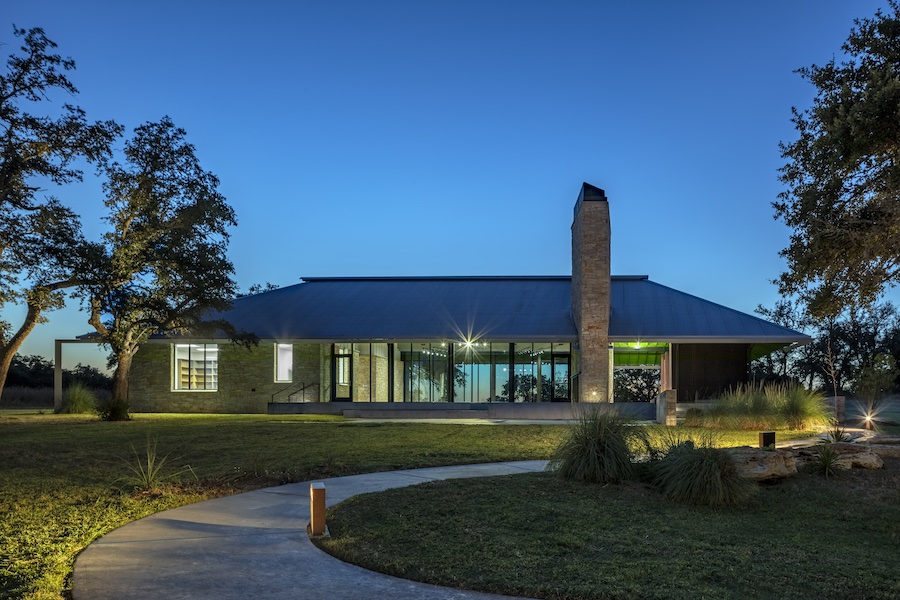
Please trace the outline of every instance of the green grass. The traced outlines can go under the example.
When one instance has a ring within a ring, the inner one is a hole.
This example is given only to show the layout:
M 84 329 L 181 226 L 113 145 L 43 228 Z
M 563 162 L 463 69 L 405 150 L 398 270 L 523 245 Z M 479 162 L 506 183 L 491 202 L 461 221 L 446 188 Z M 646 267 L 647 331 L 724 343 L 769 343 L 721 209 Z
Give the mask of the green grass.
M 281 483 L 348 474 L 417 467 L 526 459 L 548 459 L 567 430 L 557 425 L 506 426 L 398 423 L 352 423 L 336 417 L 243 415 L 135 415 L 131 422 L 105 422 L 81 415 L 56 415 L 17 410 L 0 412 L 0 598 L 60 599 L 69 588 L 72 565 L 76 554 L 96 538 L 114 528 L 157 511 L 213 497 Z M 168 457 L 159 478 L 169 479 L 155 490 L 143 491 L 128 482 L 138 461 L 146 460 L 147 439 L 155 440 L 158 458 Z M 721 432 L 721 442 L 727 445 L 756 444 L 755 432 Z M 190 466 L 183 477 L 172 480 L 169 475 Z M 657 436 L 666 428 L 649 428 Z
M 481 426 L 451 424 L 353 423 L 333 417 L 242 415 L 135 415 L 131 422 L 105 422 L 79 415 L 26 414 L 21 411 L 0 411 L 0 598 L 60 599 L 70 587 L 71 566 L 77 553 L 98 536 L 118 526 L 160 510 L 247 489 L 337 475 L 417 467 L 549 457 L 565 430 L 555 425 Z M 137 461 L 143 460 L 148 439 L 155 440 L 158 457 L 169 456 L 159 478 L 192 467 L 182 478 L 169 479 L 147 492 L 128 483 Z
M 795 599 L 900 598 L 896 561 L 900 544 L 900 460 L 893 459 L 879 472 L 848 472 L 834 480 L 805 474 L 773 486 L 763 486 L 751 504 L 742 508 L 715 509 L 670 503 L 647 484 L 598 485 L 563 481 L 548 473 L 438 482 L 355 497 L 329 511 L 328 520 L 332 538 L 318 543 L 329 552 L 365 567 L 407 578 L 498 593 L 550 599 L 747 599 L 790 598 Z

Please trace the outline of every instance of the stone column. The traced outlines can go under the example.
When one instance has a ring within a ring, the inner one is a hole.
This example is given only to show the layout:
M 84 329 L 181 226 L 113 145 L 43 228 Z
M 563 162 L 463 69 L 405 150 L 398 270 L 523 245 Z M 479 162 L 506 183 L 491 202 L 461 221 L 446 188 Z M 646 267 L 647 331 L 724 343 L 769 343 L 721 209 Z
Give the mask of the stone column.
M 609 353 L 610 283 L 610 223 L 608 202 L 603 190 L 584 183 L 575 206 L 572 228 L 572 275 L 571 292 L 572 314 L 578 334 L 580 354 L 579 369 L 580 402 L 607 402 L 611 391 Z

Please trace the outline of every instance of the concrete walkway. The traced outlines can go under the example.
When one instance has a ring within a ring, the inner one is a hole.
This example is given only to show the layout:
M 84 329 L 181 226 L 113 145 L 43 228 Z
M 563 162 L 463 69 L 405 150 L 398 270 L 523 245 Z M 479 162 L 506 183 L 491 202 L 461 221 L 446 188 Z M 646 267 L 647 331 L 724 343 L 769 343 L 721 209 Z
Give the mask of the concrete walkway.
M 392 600 L 423 599 L 473 600 L 506 597 L 423 584 L 380 574 L 344 563 L 317 549 L 309 540 L 305 529 L 309 520 L 309 481 L 263 489 L 202 502 L 161 512 L 118 528 L 92 543 L 77 558 L 74 569 L 73 594 L 74 600 L 177 599 L 253 600 L 312 598 L 354 599 L 388 598 Z M 547 461 L 522 461 L 408 470 L 324 479 L 329 507 L 354 495 L 438 480 L 542 471 Z

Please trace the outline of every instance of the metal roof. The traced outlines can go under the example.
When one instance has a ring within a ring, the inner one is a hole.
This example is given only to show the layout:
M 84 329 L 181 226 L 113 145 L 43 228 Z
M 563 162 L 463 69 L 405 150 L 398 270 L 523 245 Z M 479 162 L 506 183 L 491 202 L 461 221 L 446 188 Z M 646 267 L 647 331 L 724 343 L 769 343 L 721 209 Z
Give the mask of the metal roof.
M 641 340 L 689 343 L 723 343 L 784 344 L 796 342 L 806 343 L 811 340 L 809 336 L 767 321 L 662 285 L 649 280 L 645 275 L 624 277 L 613 277 L 611 296 L 610 341 L 632 342 Z
M 570 276 L 542 277 L 404 277 L 306 278 L 299 284 L 235 300 L 233 308 L 223 315 L 238 329 L 252 332 L 262 339 L 323 341 L 425 340 L 484 339 L 498 341 L 577 341 L 577 333 L 571 315 Z M 806 335 L 650 281 L 645 275 L 612 277 L 610 341 L 634 342 L 639 340 L 669 342 L 779 344 L 810 341 Z
M 342 341 L 461 339 L 487 339 L 499 341 L 575 341 L 577 336 L 570 314 L 569 277 L 372 277 L 366 278 L 305 278 L 303 283 L 235 300 L 232 310 L 222 315 L 239 329 L 251 331 L 261 338 Z

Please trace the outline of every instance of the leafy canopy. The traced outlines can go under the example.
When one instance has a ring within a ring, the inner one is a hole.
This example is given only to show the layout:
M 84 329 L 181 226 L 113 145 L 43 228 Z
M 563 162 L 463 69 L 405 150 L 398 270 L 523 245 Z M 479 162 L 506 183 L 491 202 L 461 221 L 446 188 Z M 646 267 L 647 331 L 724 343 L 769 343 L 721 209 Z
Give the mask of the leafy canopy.
M 0 391 L 4 384 L 13 356 L 35 325 L 45 320 L 44 312 L 63 305 L 62 289 L 75 285 L 73 278 L 80 256 L 78 250 L 83 241 L 78 216 L 55 198 L 41 194 L 41 185 L 64 185 L 82 179 L 79 161 L 97 161 L 109 156 L 111 144 L 122 128 L 111 121 L 89 123 L 82 109 L 64 102 L 55 112 L 52 105 L 55 96 L 73 97 L 78 91 L 66 74 L 75 68 L 74 61 L 52 52 L 56 46 L 39 27 L 29 30 L 13 28 L 14 35 L 22 39 L 21 48 L 7 57 L 5 70 L 0 75 L 0 311 L 9 303 L 25 303 L 28 312 L 18 327 L 0 317 Z
M 89 244 L 80 292 L 90 311 L 90 321 L 102 341 L 111 347 L 116 362 L 113 401 L 127 402 L 127 377 L 132 357 L 149 336 L 159 333 L 199 332 L 204 327 L 231 331 L 227 323 L 205 321 L 210 312 L 225 310 L 237 291 L 232 277 L 233 267 L 226 254 L 229 237 L 228 228 L 237 225 L 234 212 L 218 189 L 219 181 L 212 173 L 202 168 L 192 145 L 185 141 L 186 133 L 166 117 L 158 122 L 149 122 L 135 129 L 134 136 L 124 146 L 124 163 L 105 162 L 103 168 L 107 178 L 104 187 L 109 227 L 101 242 Z
M 811 108 L 803 111 L 793 110 L 793 122 L 800 137 L 794 142 L 781 145 L 782 156 L 788 161 L 780 170 L 780 179 L 787 187 L 774 205 L 776 216 L 793 228 L 789 246 L 783 252 L 788 268 L 778 281 L 782 294 L 799 294 L 815 317 L 836 316 L 847 307 L 868 305 L 875 301 L 885 285 L 900 281 L 900 132 L 900 7 L 896 0 L 889 0 L 890 10 L 883 14 L 880 9 L 872 19 L 858 19 L 843 47 L 846 60 L 798 69 L 801 76 L 815 86 L 817 93 Z

